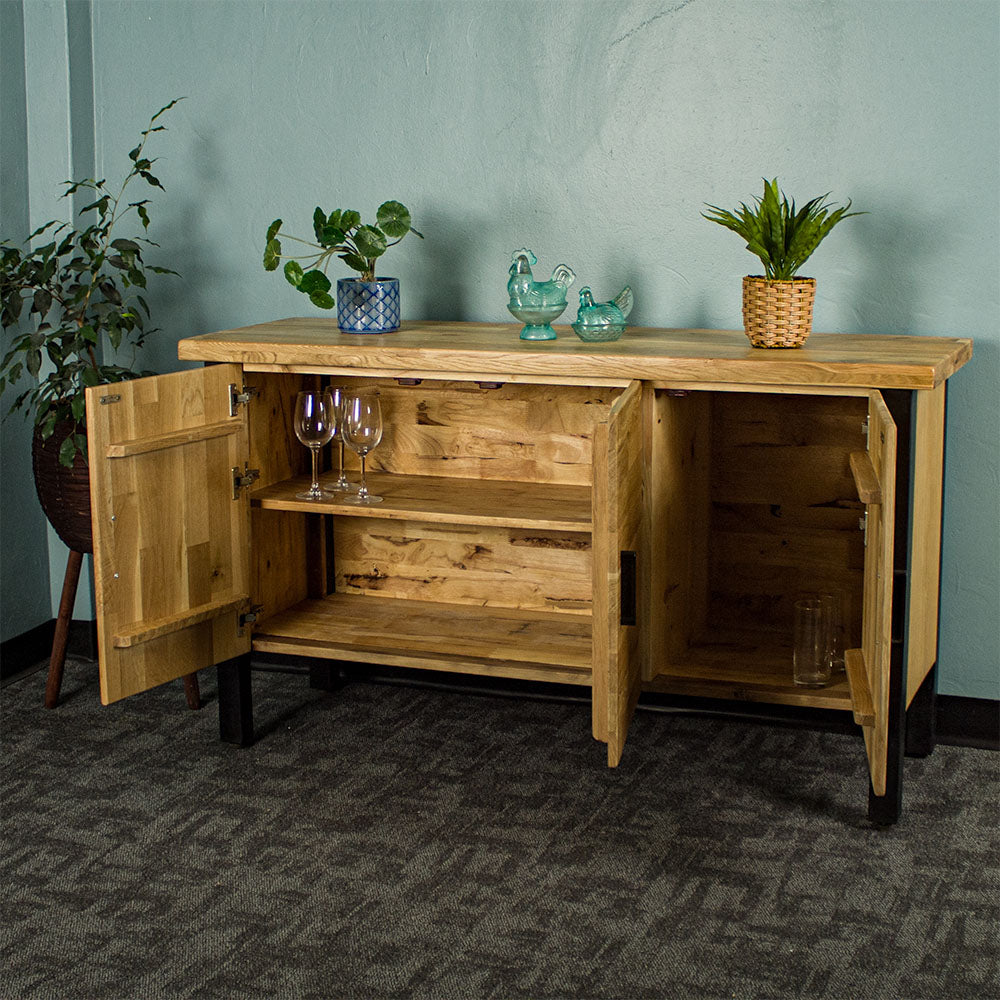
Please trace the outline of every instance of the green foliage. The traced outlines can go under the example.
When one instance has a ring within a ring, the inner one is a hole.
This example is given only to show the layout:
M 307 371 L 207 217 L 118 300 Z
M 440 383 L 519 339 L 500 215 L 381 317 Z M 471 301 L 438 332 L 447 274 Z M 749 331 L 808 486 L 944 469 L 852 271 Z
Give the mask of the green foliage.
M 707 206 L 710 211 L 702 213 L 705 218 L 735 232 L 746 241 L 747 248 L 762 261 L 768 279 L 790 279 L 795 277 L 799 270 L 837 223 L 848 217 L 867 213 L 849 211 L 851 204 L 833 209 L 825 201 L 826 195 L 812 199 L 799 209 L 780 192 L 776 178 L 769 182 L 765 179 L 763 196 L 750 207 L 742 202 L 736 214 L 712 205 Z
M 26 406 L 46 441 L 60 422 L 70 421 L 74 428 L 59 447 L 60 462 L 71 467 L 78 451 L 86 456 L 85 388 L 96 385 L 123 381 L 153 373 L 133 370 L 135 352 L 157 329 L 146 325 L 151 313 L 143 292 L 147 286 L 147 274 L 174 275 L 175 271 L 145 263 L 146 248 L 158 245 L 144 236 L 126 238 L 115 235 L 123 220 L 134 211 L 144 234 L 150 225 L 147 199 L 126 203 L 125 191 L 136 177 L 162 190 L 162 183 L 150 172 L 154 161 L 144 155 L 149 135 L 166 129 L 155 122 L 181 99 L 174 100 L 155 113 L 129 156 L 132 165 L 116 195 L 107 188 L 105 180 L 88 179 L 66 183 L 65 198 L 84 188 L 93 192 L 96 199 L 79 211 L 82 217 L 96 212 L 96 218 L 77 230 L 67 222 L 50 221 L 31 234 L 23 248 L 5 239 L 0 244 L 0 315 L 4 332 L 17 329 L 26 310 L 32 330 L 16 334 L 0 365 L 0 395 L 14 388 L 26 372 L 32 383 L 13 400 L 7 415 Z M 128 348 L 132 355 L 128 364 L 119 364 L 118 353 Z M 51 370 L 42 375 L 42 362 L 47 357 Z M 48 234 L 49 242 L 41 244 L 42 235 Z
M 336 303 L 330 294 L 331 284 L 325 273 L 332 257 L 336 257 L 353 270 L 360 272 L 363 281 L 374 281 L 376 262 L 391 247 L 396 245 L 410 232 L 422 239 L 423 235 L 412 227 L 410 214 L 406 207 L 397 201 L 387 201 L 377 209 L 375 225 L 362 224 L 358 211 L 337 209 L 327 215 L 319 206 L 313 213 L 314 242 L 286 235 L 285 238 L 311 247 L 314 251 L 299 257 L 283 255 L 281 242 L 278 238 L 283 222 L 278 218 L 268 227 L 263 258 L 264 269 L 268 271 L 276 270 L 281 260 L 287 260 L 283 270 L 286 280 L 305 294 L 319 308 L 332 309 Z M 305 261 L 307 265 L 304 269 L 299 261 Z

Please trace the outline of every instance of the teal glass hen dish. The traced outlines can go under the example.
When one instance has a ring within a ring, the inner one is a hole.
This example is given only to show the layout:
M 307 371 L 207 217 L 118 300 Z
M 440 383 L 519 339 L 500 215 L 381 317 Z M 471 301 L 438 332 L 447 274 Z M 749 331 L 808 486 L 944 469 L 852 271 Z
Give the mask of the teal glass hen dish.
M 633 308 L 634 296 L 630 286 L 626 285 L 614 299 L 603 303 L 596 303 L 589 287 L 581 288 L 579 295 L 579 307 L 576 321 L 571 324 L 574 331 L 582 340 L 589 342 L 605 342 L 618 340 L 625 330 L 627 318 Z
M 554 340 L 557 336 L 550 324 L 562 314 L 567 305 L 567 290 L 577 277 L 572 269 L 563 264 L 557 265 L 549 281 L 535 281 L 531 268 L 538 260 L 527 247 L 513 253 L 507 286 L 509 296 L 508 309 L 514 316 L 525 324 L 520 333 L 520 340 Z

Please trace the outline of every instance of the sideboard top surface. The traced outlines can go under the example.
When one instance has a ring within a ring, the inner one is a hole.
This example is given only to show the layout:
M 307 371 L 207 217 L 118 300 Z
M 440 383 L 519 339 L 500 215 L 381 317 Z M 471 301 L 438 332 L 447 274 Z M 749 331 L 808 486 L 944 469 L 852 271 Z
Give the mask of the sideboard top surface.
M 567 327 L 557 327 L 557 341 L 520 341 L 518 324 L 405 321 L 399 331 L 380 336 L 340 333 L 334 318 L 303 316 L 187 338 L 177 344 L 180 360 L 241 363 L 247 369 L 392 373 L 496 375 L 608 380 L 621 379 L 787 385 L 855 386 L 914 389 L 933 389 L 969 360 L 973 347 L 970 339 L 885 335 L 812 334 L 802 349 L 754 349 L 741 331 L 628 328 L 621 341 L 606 343 L 584 343 Z

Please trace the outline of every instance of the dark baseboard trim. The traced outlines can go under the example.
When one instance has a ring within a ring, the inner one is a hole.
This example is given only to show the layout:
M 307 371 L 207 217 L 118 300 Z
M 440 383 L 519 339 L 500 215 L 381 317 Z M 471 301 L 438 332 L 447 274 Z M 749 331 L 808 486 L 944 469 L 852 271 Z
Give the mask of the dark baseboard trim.
M 431 687 L 486 695 L 579 701 L 590 700 L 584 689 L 574 686 L 470 676 L 458 680 L 454 674 L 370 665 L 337 663 L 340 679 Z M 746 702 L 719 701 L 712 699 L 662 695 L 646 692 L 640 700 L 638 708 L 659 712 L 714 715 L 775 724 L 800 725 L 836 731 L 852 731 L 854 723 L 844 720 L 844 713 Z M 936 735 L 938 743 L 1000 751 L 1000 700 L 937 695 Z M 56 619 L 51 620 L 0 644 L 0 680 L 4 682 L 48 664 Z M 73 620 L 70 627 L 68 654 L 96 660 L 97 656 L 96 621 Z M 310 657 L 254 654 L 252 665 L 253 670 L 309 674 Z
M 5 682 L 47 664 L 50 656 L 56 622 L 54 618 L 26 632 L 0 643 L 0 682 Z M 97 658 L 97 645 L 96 622 L 88 620 L 73 620 L 70 624 L 67 646 L 68 655 L 92 659 Z
M 963 746 L 1000 751 L 1000 701 L 996 700 L 944 695 L 937 695 L 937 742 L 948 745 Z

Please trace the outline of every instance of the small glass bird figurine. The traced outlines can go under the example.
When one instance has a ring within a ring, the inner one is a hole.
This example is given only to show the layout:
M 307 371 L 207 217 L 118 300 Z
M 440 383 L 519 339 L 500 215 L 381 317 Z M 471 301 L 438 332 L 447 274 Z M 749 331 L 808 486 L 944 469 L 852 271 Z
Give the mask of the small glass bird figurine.
M 589 287 L 581 288 L 579 295 L 580 303 L 576 321 L 572 325 L 573 329 L 583 341 L 613 341 L 620 338 L 626 326 L 626 320 L 632 309 L 634 302 L 634 296 L 630 286 L 626 285 L 618 295 L 610 301 L 602 303 L 596 303 Z
M 534 280 L 531 266 L 537 263 L 537 259 L 530 249 L 524 248 L 513 253 L 507 286 L 509 296 L 508 309 L 518 319 L 526 324 L 520 334 L 520 339 L 531 340 L 556 340 L 556 334 L 550 324 L 562 314 L 567 304 L 566 292 L 576 276 L 572 269 L 562 263 L 555 268 L 549 281 L 539 282 Z

